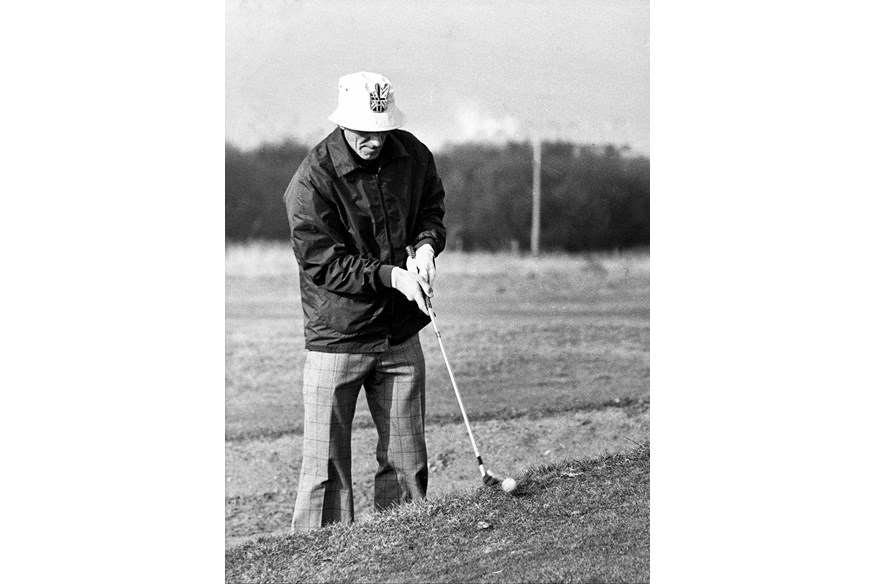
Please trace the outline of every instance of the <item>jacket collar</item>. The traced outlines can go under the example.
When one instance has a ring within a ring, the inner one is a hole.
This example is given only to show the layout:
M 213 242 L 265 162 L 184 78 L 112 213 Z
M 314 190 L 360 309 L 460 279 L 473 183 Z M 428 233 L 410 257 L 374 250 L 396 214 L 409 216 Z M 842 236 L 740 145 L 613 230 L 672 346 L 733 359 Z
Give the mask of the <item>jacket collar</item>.
M 338 176 L 343 176 L 360 168 L 346 142 L 340 127 L 336 127 L 334 131 L 327 137 L 327 148 Z M 394 131 L 390 131 L 384 144 L 381 155 L 386 157 L 386 160 L 402 157 L 406 157 L 409 155 L 403 144 L 395 135 Z

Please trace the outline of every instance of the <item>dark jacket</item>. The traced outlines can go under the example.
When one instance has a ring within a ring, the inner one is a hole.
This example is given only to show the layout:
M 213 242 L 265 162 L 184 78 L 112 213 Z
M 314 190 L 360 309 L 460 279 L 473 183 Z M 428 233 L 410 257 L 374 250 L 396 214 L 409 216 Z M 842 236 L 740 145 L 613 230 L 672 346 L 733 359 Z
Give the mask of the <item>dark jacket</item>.
M 371 169 L 361 164 L 346 143 L 341 128 L 337 128 L 308 154 L 293 177 L 284 195 L 294 251 L 299 267 L 301 300 L 305 319 L 305 347 L 310 350 L 328 352 L 367 353 L 384 351 L 390 344 L 402 343 L 429 323 L 429 318 L 400 293 L 389 286 L 392 266 L 405 267 L 407 245 L 421 246 L 430 242 L 437 255 L 444 249 L 446 234 L 443 224 L 444 192 L 431 152 L 410 133 L 397 129 L 388 134 L 377 165 Z

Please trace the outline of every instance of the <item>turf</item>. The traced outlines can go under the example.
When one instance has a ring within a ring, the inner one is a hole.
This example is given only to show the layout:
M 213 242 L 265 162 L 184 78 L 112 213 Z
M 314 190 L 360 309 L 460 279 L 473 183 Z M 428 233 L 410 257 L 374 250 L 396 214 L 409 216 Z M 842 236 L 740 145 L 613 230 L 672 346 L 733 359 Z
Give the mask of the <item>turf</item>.
M 475 423 L 474 431 L 486 466 L 502 475 L 519 476 L 532 466 L 565 459 L 589 459 L 607 452 L 617 453 L 635 448 L 636 443 L 647 442 L 649 434 L 649 411 L 637 412 L 631 407 L 612 407 L 593 411 L 564 413 L 535 419 L 485 420 Z M 291 524 L 301 462 L 302 436 L 293 434 L 276 438 L 226 442 L 225 532 L 227 548 L 258 536 L 286 534 Z M 428 491 L 429 498 L 468 490 L 479 484 L 479 475 L 463 423 L 426 426 L 429 474 Z M 351 442 L 354 507 L 357 520 L 373 512 L 376 429 L 354 429 Z
M 438 323 L 471 420 L 503 418 L 598 408 L 614 404 L 647 403 L 649 399 L 650 365 L 649 356 L 649 259 L 647 253 L 635 253 L 522 258 L 510 255 L 445 253 L 438 257 L 439 274 L 434 301 Z M 304 358 L 302 315 L 298 296 L 297 273 L 290 245 L 276 244 L 264 246 L 229 246 L 226 255 L 226 439 L 233 440 L 301 433 L 301 372 Z M 434 424 L 461 418 L 440 352 L 430 327 L 420 333 L 427 364 L 427 421 Z M 355 424 L 363 428 L 370 424 L 367 407 L 360 401 Z
M 649 581 L 649 486 L 650 446 L 646 443 L 629 452 L 587 460 L 569 460 L 531 468 L 521 477 L 514 497 L 496 488 L 481 488 L 402 506 L 346 526 L 337 525 L 306 534 L 262 538 L 226 550 L 226 583 L 271 582 L 645 582 Z

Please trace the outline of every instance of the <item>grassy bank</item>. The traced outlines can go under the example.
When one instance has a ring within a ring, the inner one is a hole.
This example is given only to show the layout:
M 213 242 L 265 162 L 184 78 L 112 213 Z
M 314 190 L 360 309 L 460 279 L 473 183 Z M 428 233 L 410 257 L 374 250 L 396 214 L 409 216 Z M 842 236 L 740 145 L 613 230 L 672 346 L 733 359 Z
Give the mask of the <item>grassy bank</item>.
M 514 497 L 496 488 L 482 488 L 403 506 L 346 526 L 335 526 L 307 534 L 262 538 L 226 550 L 226 583 L 277 582 L 644 582 L 649 580 L 649 445 L 645 445 L 630 452 L 583 461 L 566 461 L 530 468 L 522 477 Z
M 637 411 L 628 407 L 613 407 L 587 412 L 571 412 L 544 417 L 478 421 L 474 424 L 474 431 L 487 467 L 501 474 L 520 475 L 529 467 L 566 459 L 590 459 L 608 452 L 615 453 L 634 449 L 636 443 L 647 442 L 650 428 L 648 411 Z M 226 547 L 260 536 L 286 534 L 291 524 L 301 462 L 301 435 L 287 435 L 278 438 L 228 441 L 226 445 L 226 523 Z M 430 498 L 468 490 L 479 484 L 479 475 L 463 423 L 428 425 L 426 431 L 429 472 L 428 494 Z M 376 429 L 354 429 L 351 442 L 353 489 L 356 518 L 361 519 L 373 512 Z

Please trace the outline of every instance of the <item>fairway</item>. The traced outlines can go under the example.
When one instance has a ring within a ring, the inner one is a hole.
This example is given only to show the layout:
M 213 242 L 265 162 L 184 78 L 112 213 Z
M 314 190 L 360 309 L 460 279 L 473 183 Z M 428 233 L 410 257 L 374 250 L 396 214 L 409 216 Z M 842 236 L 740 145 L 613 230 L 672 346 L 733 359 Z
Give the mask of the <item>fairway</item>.
M 567 460 L 586 460 L 606 453 L 628 451 L 649 440 L 649 257 L 647 252 L 585 255 L 548 255 L 537 259 L 510 255 L 445 253 L 439 256 L 434 304 L 443 340 L 487 466 L 504 475 L 520 474 L 532 466 Z M 301 372 L 304 360 L 303 325 L 293 253 L 289 244 L 253 244 L 226 247 L 226 546 L 234 546 L 261 535 L 280 535 L 289 531 L 301 454 Z M 427 365 L 427 442 L 430 474 L 429 492 L 432 497 L 475 489 L 480 482 L 458 406 L 432 328 L 420 332 Z M 362 393 L 357 411 L 353 439 L 353 473 L 356 516 L 361 519 L 371 513 L 376 433 Z
M 550 256 L 538 259 L 486 254 L 461 254 L 448 252 L 439 256 L 434 304 L 445 345 L 470 417 L 474 420 L 554 412 L 649 400 L 649 259 L 647 253 L 609 254 L 589 256 Z M 301 432 L 301 372 L 304 359 L 302 314 L 297 290 L 298 276 L 290 245 L 230 246 L 226 255 L 226 439 L 274 436 Z M 461 418 L 431 326 L 420 333 L 427 364 L 427 422 L 439 422 Z M 362 395 L 355 423 L 361 428 L 372 424 Z

